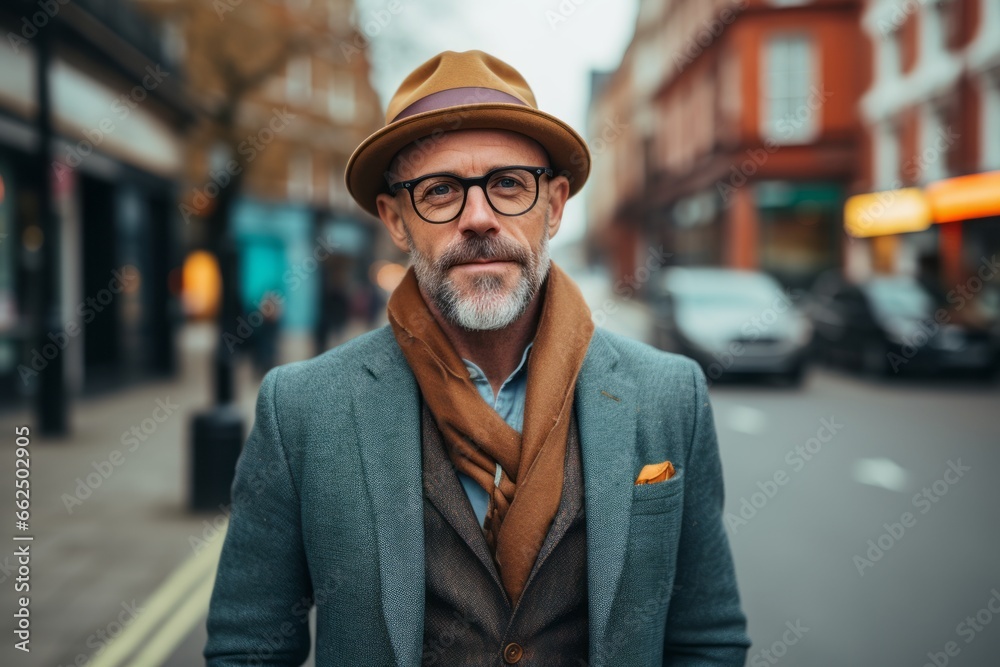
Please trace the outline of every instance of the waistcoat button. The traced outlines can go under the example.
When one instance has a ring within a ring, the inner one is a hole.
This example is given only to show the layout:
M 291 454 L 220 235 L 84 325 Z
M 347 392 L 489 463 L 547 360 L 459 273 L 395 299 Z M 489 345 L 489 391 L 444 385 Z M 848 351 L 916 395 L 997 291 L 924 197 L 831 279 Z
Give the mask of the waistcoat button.
M 503 657 L 506 663 L 513 664 L 519 662 L 523 655 L 523 649 L 518 643 L 510 643 L 504 648 Z

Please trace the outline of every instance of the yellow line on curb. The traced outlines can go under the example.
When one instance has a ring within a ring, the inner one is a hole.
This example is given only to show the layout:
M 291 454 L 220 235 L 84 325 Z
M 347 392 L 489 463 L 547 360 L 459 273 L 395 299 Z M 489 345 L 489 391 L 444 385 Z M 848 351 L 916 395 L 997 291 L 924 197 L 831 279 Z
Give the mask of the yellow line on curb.
M 209 576 L 191 595 L 146 644 L 145 648 L 129 663 L 131 667 L 150 667 L 159 666 L 166 662 L 180 644 L 207 612 L 214 584 L 215 576 Z
M 143 641 L 161 625 L 161 621 L 171 612 L 181 599 L 207 576 L 211 574 L 217 565 L 224 540 L 226 526 L 219 528 L 219 534 L 201 551 L 191 557 L 172 573 L 169 577 L 148 599 L 142 611 L 130 625 L 114 640 L 108 644 L 106 650 L 90 662 L 90 667 L 118 667 L 141 645 Z

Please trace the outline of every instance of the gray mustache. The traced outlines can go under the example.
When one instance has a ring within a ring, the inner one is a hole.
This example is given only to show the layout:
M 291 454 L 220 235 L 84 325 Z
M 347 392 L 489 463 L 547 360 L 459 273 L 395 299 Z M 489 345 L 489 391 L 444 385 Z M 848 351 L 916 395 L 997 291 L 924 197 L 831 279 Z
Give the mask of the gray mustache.
M 506 243 L 481 238 L 477 238 L 463 243 L 445 252 L 439 260 L 439 265 L 443 268 L 450 268 L 455 265 L 481 260 L 510 261 L 525 264 L 528 258 L 527 253 L 523 248 Z

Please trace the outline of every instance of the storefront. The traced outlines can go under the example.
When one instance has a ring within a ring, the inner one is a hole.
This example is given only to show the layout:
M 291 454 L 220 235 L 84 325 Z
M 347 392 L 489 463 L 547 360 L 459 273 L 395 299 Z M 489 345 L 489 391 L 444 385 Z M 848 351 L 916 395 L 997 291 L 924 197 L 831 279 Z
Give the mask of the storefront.
M 20 356 L 19 352 L 27 332 L 25 323 L 20 316 L 20 305 L 24 297 L 18 293 L 18 278 L 16 249 L 19 241 L 15 224 L 15 206 L 18 184 L 16 179 L 15 156 L 9 151 L 0 150 L 0 402 L 7 404 L 16 396 L 18 385 L 16 371 Z
M 48 73 L 51 96 L 50 114 L 55 134 L 48 157 L 54 237 L 43 239 L 57 248 L 56 261 L 42 266 L 43 236 L 36 178 L 38 135 L 33 80 L 36 75 L 36 55 L 30 43 L 17 52 L 5 41 L 0 46 L 0 185 L 0 399 L 6 407 L 17 404 L 36 392 L 43 373 L 62 367 L 61 383 L 68 395 L 117 388 L 133 381 L 172 373 L 175 365 L 174 335 L 180 314 L 178 299 L 171 291 L 168 276 L 180 262 L 180 220 L 176 205 L 176 175 L 180 171 L 183 139 L 178 129 L 193 116 L 175 94 L 175 82 L 124 74 L 112 53 L 79 41 L 74 26 L 64 26 L 63 42 L 54 44 Z M 57 302 L 47 311 L 56 313 L 39 333 L 36 310 L 44 307 L 39 291 L 40 275 L 53 276 Z M 121 46 L 116 37 L 106 34 L 101 47 Z
M 843 189 L 839 184 L 765 181 L 756 184 L 754 189 L 760 229 L 760 245 L 759 268 L 777 277 L 786 286 L 808 288 L 820 273 L 840 264 L 842 234 L 839 222 L 843 203 Z
M 853 279 L 862 279 L 872 273 L 881 273 L 917 275 L 929 271 L 942 293 L 964 284 L 969 278 L 978 275 L 984 263 L 989 265 L 1000 251 L 1000 172 L 986 172 L 938 181 L 921 188 L 910 188 L 859 195 L 848 200 L 844 210 L 844 228 L 855 241 L 847 272 Z

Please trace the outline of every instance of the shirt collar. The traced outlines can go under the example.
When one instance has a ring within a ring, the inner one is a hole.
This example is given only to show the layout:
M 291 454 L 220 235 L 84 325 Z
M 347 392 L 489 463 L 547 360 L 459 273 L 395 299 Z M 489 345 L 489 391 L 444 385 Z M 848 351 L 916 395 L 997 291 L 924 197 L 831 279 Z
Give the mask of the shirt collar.
M 525 366 L 529 351 L 534 344 L 531 340 L 525 348 L 518 366 L 502 384 L 501 387 L 509 382 L 521 373 L 522 369 L 526 372 Z M 469 371 L 471 379 L 476 380 L 482 378 L 484 381 L 487 377 L 480 367 L 473 362 L 463 358 L 462 360 L 466 367 Z

